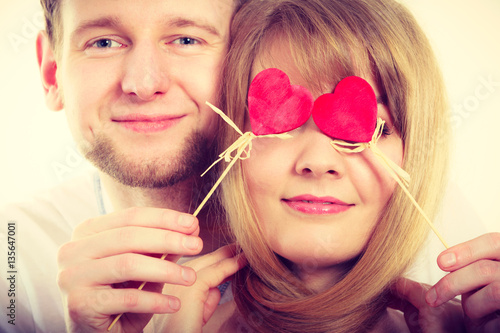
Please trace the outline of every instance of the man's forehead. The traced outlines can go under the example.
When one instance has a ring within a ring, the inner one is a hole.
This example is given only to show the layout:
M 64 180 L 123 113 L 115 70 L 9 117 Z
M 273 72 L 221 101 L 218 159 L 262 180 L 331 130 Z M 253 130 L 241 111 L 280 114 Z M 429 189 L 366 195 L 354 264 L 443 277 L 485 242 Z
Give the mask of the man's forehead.
M 71 30 L 77 29 L 81 26 L 130 25 L 134 23 L 142 25 L 147 24 L 151 26 L 164 26 L 169 25 L 177 27 L 190 26 L 198 26 L 214 34 L 225 35 L 228 29 L 230 19 L 234 10 L 236 0 L 146 0 L 141 1 L 129 0 L 66 0 L 61 3 L 61 13 L 63 24 Z

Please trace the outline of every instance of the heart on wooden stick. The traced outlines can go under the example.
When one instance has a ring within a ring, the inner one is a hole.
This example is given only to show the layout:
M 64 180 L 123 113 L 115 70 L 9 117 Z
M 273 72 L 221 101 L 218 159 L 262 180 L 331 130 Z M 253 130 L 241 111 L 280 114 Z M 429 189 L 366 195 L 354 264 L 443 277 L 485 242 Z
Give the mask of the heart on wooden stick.
M 316 124 L 324 133 L 333 138 L 354 142 L 370 142 L 375 129 L 377 120 L 377 102 L 375 94 L 369 83 L 360 77 L 354 76 L 347 77 L 339 82 L 334 92 L 322 95 L 314 103 L 312 95 L 306 88 L 298 85 L 292 85 L 286 73 L 276 68 L 269 68 L 256 75 L 250 86 L 248 94 L 248 102 L 249 114 L 252 131 L 255 135 L 262 135 L 283 133 L 302 126 L 312 115 Z
M 250 120 L 252 131 L 255 135 L 277 134 L 286 132 L 292 130 L 301 126 L 310 118 L 313 105 L 313 98 L 310 92 L 306 88 L 296 85 L 291 85 L 288 76 L 281 70 L 274 68 L 269 68 L 256 75 L 251 84 L 248 93 L 248 104 Z
M 333 138 L 353 142 L 368 142 L 371 140 L 376 127 L 377 119 L 377 100 L 374 92 L 368 81 L 356 76 L 349 76 L 340 81 L 337 85 L 333 93 L 324 94 L 317 98 L 314 104 L 312 115 L 316 124 L 324 133 Z

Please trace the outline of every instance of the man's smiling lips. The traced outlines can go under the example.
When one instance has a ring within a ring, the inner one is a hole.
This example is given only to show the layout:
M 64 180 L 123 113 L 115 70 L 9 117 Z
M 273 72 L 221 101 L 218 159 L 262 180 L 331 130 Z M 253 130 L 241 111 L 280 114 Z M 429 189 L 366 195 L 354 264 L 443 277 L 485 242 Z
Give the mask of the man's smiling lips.
M 139 133 L 151 133 L 160 132 L 165 130 L 171 127 L 181 120 L 185 115 L 155 115 L 133 114 L 123 116 L 115 117 L 111 121 L 118 123 L 125 128 L 133 131 Z
M 354 206 L 354 204 L 348 204 L 342 201 L 332 197 L 318 197 L 311 195 L 307 194 L 305 195 L 301 195 L 281 200 L 282 202 L 292 209 L 306 214 L 318 215 L 322 215 L 335 214 L 343 212 Z

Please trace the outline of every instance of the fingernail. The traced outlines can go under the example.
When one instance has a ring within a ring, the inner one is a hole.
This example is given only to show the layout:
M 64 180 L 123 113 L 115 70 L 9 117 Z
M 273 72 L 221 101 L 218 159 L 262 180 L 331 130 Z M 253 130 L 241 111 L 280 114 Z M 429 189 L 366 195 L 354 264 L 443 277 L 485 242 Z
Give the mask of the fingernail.
M 172 310 L 176 311 L 180 309 L 180 303 L 179 299 L 175 298 L 169 298 L 169 305 Z
M 197 250 L 199 247 L 199 238 L 197 237 L 192 237 L 188 236 L 184 238 L 183 244 L 185 248 L 192 250 Z
M 187 228 L 192 226 L 195 220 L 195 219 L 193 216 L 189 215 L 180 215 L 178 220 L 178 224 L 183 227 L 185 227 Z
M 425 298 L 427 303 L 430 305 L 434 305 L 437 299 L 437 293 L 435 289 L 436 288 L 431 288 L 426 294 Z
M 195 281 L 196 277 L 196 275 L 194 271 L 190 269 L 184 268 L 182 268 L 182 278 L 187 282 L 191 283 Z
M 450 267 L 456 264 L 456 258 L 455 254 L 451 252 L 452 253 L 447 253 L 442 256 L 441 255 L 440 261 L 442 266 L 445 267 Z

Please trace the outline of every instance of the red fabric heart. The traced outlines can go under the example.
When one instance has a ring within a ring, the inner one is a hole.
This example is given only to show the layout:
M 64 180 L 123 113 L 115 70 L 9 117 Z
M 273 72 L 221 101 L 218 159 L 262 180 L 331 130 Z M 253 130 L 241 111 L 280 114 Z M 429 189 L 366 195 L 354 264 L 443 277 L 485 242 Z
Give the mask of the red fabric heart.
M 313 118 L 318 127 L 326 134 L 331 137 L 337 139 L 354 142 L 370 142 L 376 126 L 377 118 L 377 102 L 375 94 L 370 84 L 362 78 L 355 76 L 351 76 L 345 78 L 338 83 L 333 93 L 325 94 L 317 98 L 314 104 L 313 113 Z
M 311 116 L 313 104 L 313 99 L 312 95 L 306 88 L 296 85 L 291 85 L 288 76 L 282 71 L 275 68 L 269 68 L 256 75 L 251 84 L 248 93 L 248 105 L 252 132 L 256 135 L 277 134 L 286 132 L 302 126 Z

